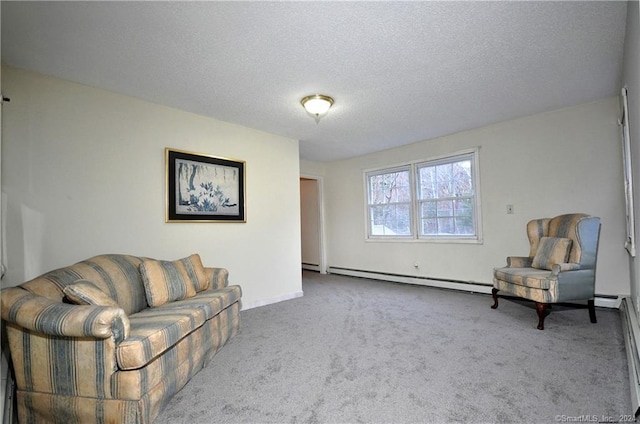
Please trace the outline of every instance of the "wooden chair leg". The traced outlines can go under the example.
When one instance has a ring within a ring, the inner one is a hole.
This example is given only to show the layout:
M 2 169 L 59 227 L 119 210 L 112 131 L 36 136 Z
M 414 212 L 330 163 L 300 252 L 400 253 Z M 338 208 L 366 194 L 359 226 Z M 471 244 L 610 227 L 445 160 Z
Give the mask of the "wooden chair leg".
M 538 322 L 537 329 L 542 330 L 544 330 L 544 321 L 547 311 L 549 305 L 548 304 L 536 302 L 536 308 L 538 316 L 539 321 Z
M 497 294 L 499 290 L 495 288 L 492 288 L 492 293 L 494 304 L 490 307 L 493 309 L 497 309 L 498 305 L 498 296 Z
M 595 308 L 594 299 L 590 299 L 589 301 L 588 299 L 588 307 L 590 319 L 591 323 L 597 323 L 596 314 Z

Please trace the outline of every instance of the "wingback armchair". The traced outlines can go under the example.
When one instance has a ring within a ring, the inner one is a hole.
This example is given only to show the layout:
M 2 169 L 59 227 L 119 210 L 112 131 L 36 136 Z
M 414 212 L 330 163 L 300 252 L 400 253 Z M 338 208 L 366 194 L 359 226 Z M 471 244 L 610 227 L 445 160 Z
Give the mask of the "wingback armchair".
M 527 233 L 530 244 L 529 257 L 507 257 L 507 267 L 494 269 L 493 287 L 492 291 L 493 301 L 492 309 L 498 308 L 498 291 L 511 295 L 535 301 L 538 318 L 537 329 L 544 330 L 544 320 L 549 308 L 549 304 L 573 301 L 587 301 L 591 323 L 597 323 L 594 303 L 596 266 L 600 227 L 600 218 L 578 213 L 533 220 L 527 224 Z

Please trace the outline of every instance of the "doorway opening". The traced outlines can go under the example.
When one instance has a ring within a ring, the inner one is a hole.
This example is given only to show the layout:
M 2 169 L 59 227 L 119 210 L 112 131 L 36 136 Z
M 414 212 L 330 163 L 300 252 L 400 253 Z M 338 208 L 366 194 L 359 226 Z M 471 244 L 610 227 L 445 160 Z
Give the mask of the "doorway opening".
M 301 247 L 302 269 L 317 271 L 323 274 L 326 273 L 326 268 L 324 248 L 323 214 L 322 185 L 322 181 L 321 177 L 309 176 L 302 176 L 300 179 L 301 219 Z

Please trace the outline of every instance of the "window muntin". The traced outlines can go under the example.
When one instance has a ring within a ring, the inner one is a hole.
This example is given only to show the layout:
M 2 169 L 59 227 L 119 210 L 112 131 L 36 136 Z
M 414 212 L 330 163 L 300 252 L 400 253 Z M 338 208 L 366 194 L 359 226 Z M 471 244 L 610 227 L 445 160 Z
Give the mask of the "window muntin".
M 367 189 L 367 236 L 371 239 L 415 239 L 481 242 L 479 200 L 476 194 L 479 189 L 479 182 L 477 178 L 477 149 L 471 150 L 432 160 L 411 163 L 404 166 L 365 172 L 365 178 Z

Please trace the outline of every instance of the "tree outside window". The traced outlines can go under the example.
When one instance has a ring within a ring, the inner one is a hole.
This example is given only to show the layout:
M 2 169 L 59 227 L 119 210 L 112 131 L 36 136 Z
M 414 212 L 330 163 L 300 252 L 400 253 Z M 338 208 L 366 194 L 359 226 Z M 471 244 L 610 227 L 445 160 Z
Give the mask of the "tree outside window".
M 370 225 L 370 234 L 377 236 L 403 236 L 412 235 L 411 215 L 412 201 L 409 169 L 400 169 L 395 171 L 373 174 L 368 176 Z

